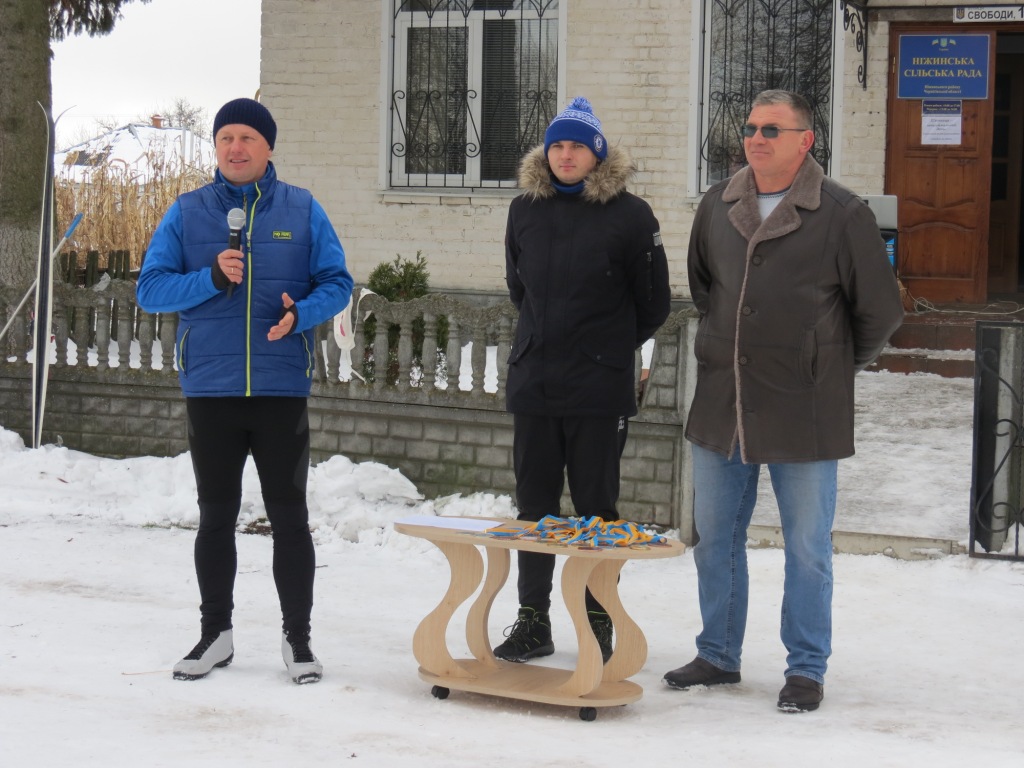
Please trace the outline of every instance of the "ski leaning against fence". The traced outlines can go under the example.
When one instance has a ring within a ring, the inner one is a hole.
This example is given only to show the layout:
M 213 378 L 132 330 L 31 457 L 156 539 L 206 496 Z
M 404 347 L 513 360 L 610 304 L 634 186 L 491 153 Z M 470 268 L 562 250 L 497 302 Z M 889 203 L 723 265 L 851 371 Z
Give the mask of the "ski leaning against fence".
M 33 369 L 31 399 L 32 427 L 32 448 L 40 448 L 41 440 L 49 366 L 52 313 L 52 297 L 53 275 L 51 250 L 53 238 L 55 126 L 57 120 L 53 118 L 51 110 L 39 103 L 47 122 L 47 151 L 44 166 L 38 264 L 35 291 L 35 321 L 33 331 Z
M 4 327 L 0 332 L 0 341 L 4 338 L 9 329 L 13 324 L 15 319 L 30 297 L 35 293 L 38 280 L 34 280 L 21 300 L 10 315 L 9 319 Z M 78 212 L 72 222 L 60 241 L 53 249 L 50 256 L 51 265 L 82 219 L 84 213 Z

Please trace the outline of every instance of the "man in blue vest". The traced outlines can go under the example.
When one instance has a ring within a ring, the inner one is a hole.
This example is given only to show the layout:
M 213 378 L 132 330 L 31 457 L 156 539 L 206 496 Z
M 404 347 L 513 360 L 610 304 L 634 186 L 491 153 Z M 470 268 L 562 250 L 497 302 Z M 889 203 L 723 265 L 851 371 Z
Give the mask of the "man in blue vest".
M 243 98 L 228 102 L 217 112 L 213 127 L 218 169 L 211 184 L 180 196 L 165 214 L 150 243 L 138 281 L 137 301 L 149 313 L 179 312 L 175 361 L 187 406 L 188 438 L 197 485 L 200 519 L 195 545 L 195 564 L 201 599 L 201 640 L 173 669 L 174 679 L 195 680 L 233 661 L 232 610 L 236 567 L 235 530 L 241 502 L 242 476 L 247 457 L 252 454 L 273 536 L 273 571 L 283 616 L 282 654 L 291 679 L 297 683 L 317 682 L 323 669 L 310 647 L 315 555 L 309 528 L 306 489 L 309 460 L 309 430 L 307 408 L 315 362 L 314 328 L 344 309 L 354 282 L 346 268 L 344 250 L 325 212 L 308 191 L 279 181 L 271 161 L 278 128 L 268 109 L 256 101 Z M 237 247 L 229 247 L 228 217 L 233 208 L 245 214 Z

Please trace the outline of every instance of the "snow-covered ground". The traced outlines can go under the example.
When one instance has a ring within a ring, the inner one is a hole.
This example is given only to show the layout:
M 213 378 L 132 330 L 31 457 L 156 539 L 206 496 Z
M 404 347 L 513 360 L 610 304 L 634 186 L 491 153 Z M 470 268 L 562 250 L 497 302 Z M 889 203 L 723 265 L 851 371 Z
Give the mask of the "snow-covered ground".
M 596 723 L 581 722 L 575 709 L 454 692 L 437 701 L 418 677 L 410 646 L 416 625 L 439 600 L 448 583 L 448 563 L 431 544 L 394 532 L 393 521 L 418 513 L 510 517 L 510 499 L 485 495 L 425 501 L 396 470 L 335 457 L 311 470 L 310 505 L 318 558 L 313 646 L 326 668 L 322 683 L 300 687 L 288 682 L 280 656 L 279 611 L 271 573 L 271 539 L 239 534 L 234 663 L 198 682 L 174 682 L 169 669 L 197 641 L 198 599 L 193 568 L 194 485 L 189 457 L 107 460 L 53 446 L 30 451 L 14 433 L 0 430 L 0 758 L 2 766 L 310 766 L 347 764 L 371 766 L 781 766 L 1017 766 L 1024 751 L 1020 704 L 1024 690 L 1024 564 L 954 556 L 910 562 L 879 556 L 837 555 L 834 648 L 822 709 L 806 715 L 782 715 L 774 708 L 785 664 L 778 633 L 783 555 L 777 550 L 751 551 L 752 597 L 741 685 L 676 692 L 659 683 L 664 672 L 691 660 L 699 624 L 693 556 L 629 563 L 620 586 L 624 604 L 645 632 L 650 648 L 647 664 L 633 679 L 646 689 L 640 702 L 599 711 Z M 840 464 L 840 508 L 836 529 L 954 539 L 965 544 L 970 485 L 972 382 L 872 372 L 858 377 L 858 455 Z M 572 666 L 576 642 L 563 606 L 552 610 L 557 651 L 546 664 Z M 491 640 L 496 642 L 515 611 L 514 572 L 491 612 Z M 263 514 L 252 466 L 246 474 L 242 523 Z M 448 633 L 454 655 L 468 655 L 459 613 Z M 774 524 L 766 477 L 756 523 Z

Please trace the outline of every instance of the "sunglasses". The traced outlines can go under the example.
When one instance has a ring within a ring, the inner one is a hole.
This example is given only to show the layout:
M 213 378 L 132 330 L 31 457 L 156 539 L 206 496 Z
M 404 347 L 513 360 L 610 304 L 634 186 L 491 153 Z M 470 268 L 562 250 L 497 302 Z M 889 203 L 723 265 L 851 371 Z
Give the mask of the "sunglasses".
M 768 139 L 776 139 L 781 131 L 803 132 L 810 129 L 794 128 L 782 128 L 772 125 L 758 126 L 750 124 L 746 124 L 742 126 L 741 133 L 744 138 L 753 138 L 760 129 L 763 138 Z

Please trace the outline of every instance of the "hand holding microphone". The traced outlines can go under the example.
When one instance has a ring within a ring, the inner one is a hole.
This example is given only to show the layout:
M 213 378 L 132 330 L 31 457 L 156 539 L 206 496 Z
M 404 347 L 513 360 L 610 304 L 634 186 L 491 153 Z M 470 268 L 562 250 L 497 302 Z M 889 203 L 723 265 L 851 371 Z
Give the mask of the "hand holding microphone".
M 218 257 L 218 265 L 229 282 L 227 293 L 228 299 L 232 297 L 234 285 L 243 281 L 243 262 L 241 257 L 223 252 Z M 227 220 L 229 231 L 228 250 L 240 251 L 240 239 L 241 231 L 245 224 L 245 212 L 240 208 L 234 208 L 227 213 Z

